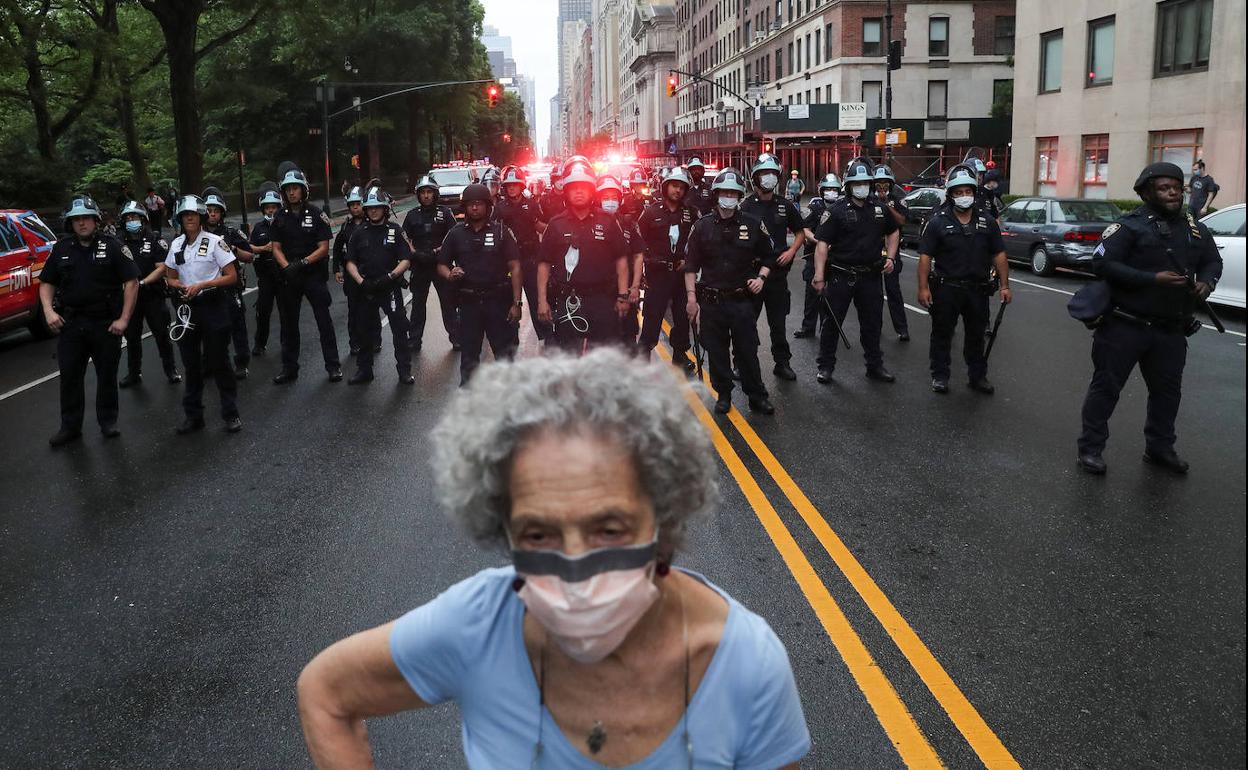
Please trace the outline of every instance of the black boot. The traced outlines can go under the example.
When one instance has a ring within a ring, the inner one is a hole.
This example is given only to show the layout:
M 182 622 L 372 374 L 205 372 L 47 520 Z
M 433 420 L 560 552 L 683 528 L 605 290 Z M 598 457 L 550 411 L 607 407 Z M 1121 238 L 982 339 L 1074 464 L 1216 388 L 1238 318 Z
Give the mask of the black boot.
M 794 381 L 797 379 L 797 375 L 788 363 L 789 362 L 779 362 L 774 365 L 773 373 L 782 380 Z
M 63 446 L 81 438 L 81 430 L 70 429 L 63 427 L 49 439 L 49 445 L 54 448 Z
M 130 388 L 139 385 L 141 382 L 141 374 L 137 371 L 128 372 L 127 376 L 118 382 L 118 387 L 122 389 Z
M 1177 474 L 1184 475 L 1188 473 L 1190 466 L 1171 448 L 1170 450 L 1145 450 L 1143 460 L 1148 463 L 1162 467 Z
M 1094 475 L 1104 475 L 1107 470 L 1107 465 L 1099 452 L 1083 452 L 1078 455 L 1077 462 L 1078 467 L 1085 472 Z
M 867 369 L 866 374 L 866 378 L 879 382 L 892 383 L 896 380 L 895 376 L 881 365 Z
M 178 435 L 185 435 L 196 431 L 201 430 L 205 427 L 205 422 L 203 418 L 186 417 L 176 428 L 175 430 Z
M 357 370 L 348 381 L 347 385 L 354 385 L 367 383 L 374 380 L 374 374 L 370 371 L 366 372 L 362 370 Z

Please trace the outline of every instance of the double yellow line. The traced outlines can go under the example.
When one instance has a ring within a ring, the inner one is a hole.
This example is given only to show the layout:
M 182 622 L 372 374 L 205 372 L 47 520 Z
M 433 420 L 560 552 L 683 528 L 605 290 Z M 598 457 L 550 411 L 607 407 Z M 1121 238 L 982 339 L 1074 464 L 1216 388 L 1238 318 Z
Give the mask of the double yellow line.
M 720 427 L 692 388 L 686 386 L 685 399 L 712 437 L 712 441 L 796 581 L 905 764 L 910 768 L 944 768 L 943 762 L 892 685 L 886 677 L 777 512 Z M 933 695 L 985 767 L 991 770 L 1021 770 L 1020 766 L 911 627 L 737 409 L 733 408 L 727 418 Z M 671 353 L 660 345 L 660 356 L 670 361 Z M 664 332 L 670 335 L 670 325 L 664 322 Z M 702 376 L 709 387 L 709 377 Z

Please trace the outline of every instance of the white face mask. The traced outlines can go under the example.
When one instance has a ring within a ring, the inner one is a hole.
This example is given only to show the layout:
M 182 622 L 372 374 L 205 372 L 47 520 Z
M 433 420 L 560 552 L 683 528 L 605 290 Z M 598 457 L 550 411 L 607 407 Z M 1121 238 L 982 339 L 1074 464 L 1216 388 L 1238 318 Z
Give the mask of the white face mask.
M 600 205 L 603 212 L 609 214 L 615 214 L 618 210 L 621 202 L 614 200 L 602 200 Z
M 838 191 L 829 189 L 830 190 L 824 190 L 822 194 L 822 198 L 826 201 L 830 202 L 834 202 L 839 196 Z
M 720 208 L 731 211 L 736 209 L 739 204 L 739 198 L 732 196 L 720 196 L 718 199 L 718 204 Z
M 778 183 L 778 176 L 773 173 L 765 173 L 760 175 L 759 180 L 759 185 L 762 189 L 770 191 L 775 189 Z
M 266 222 L 270 222 L 271 223 L 274 219 L 274 215 L 272 214 L 266 214 L 262 216 Z
M 956 208 L 963 210 L 969 209 L 973 204 L 975 199 L 973 195 L 965 195 L 961 196 L 957 196 L 953 198 L 953 202 Z
M 580 663 L 591 664 L 601 661 L 617 648 L 659 597 L 659 590 L 653 580 L 657 540 L 644 545 L 593 550 L 577 557 L 568 557 L 557 551 L 512 551 L 517 574 L 525 580 L 517 593 L 525 606 L 563 652 Z
M 864 200 L 869 197 L 871 190 L 871 185 L 861 184 L 851 186 L 851 192 L 854 198 L 860 200 Z

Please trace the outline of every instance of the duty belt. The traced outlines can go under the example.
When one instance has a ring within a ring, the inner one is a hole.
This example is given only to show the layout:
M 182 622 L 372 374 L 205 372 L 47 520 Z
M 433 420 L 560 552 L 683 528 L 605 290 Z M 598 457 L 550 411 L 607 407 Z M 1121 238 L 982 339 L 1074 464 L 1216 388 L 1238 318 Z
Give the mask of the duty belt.
M 995 289 L 996 282 L 992 279 L 988 278 L 981 279 L 969 278 L 952 278 L 936 274 L 932 274 L 931 279 L 932 283 L 937 286 L 944 285 L 971 290 L 982 291 L 990 293 Z
M 463 286 L 459 288 L 459 293 L 462 298 L 481 300 L 496 297 L 504 291 L 508 289 L 509 284 L 505 283 L 500 283 L 492 286 Z
M 860 278 L 870 275 L 880 274 L 883 263 L 882 261 L 867 265 L 846 265 L 834 262 L 829 262 L 828 266 L 834 270 L 845 275 L 846 283 L 850 286 L 854 286 Z M 833 281 L 838 280 L 834 276 Z
M 1116 306 L 1111 311 L 1112 316 L 1167 333 L 1180 333 L 1190 336 L 1201 328 L 1201 324 L 1193 316 L 1181 319 L 1148 317 L 1126 311 Z
M 605 282 L 601 283 L 577 285 L 570 283 L 556 283 L 554 287 L 556 292 L 561 294 L 568 293 L 574 293 L 580 295 L 608 294 L 613 296 L 618 293 L 618 286 L 613 282 L 610 283 Z
M 670 271 L 675 271 L 676 261 L 657 259 L 644 259 L 644 265 L 648 267 L 653 266 L 661 267 Z
M 747 300 L 752 296 L 747 288 L 720 289 L 702 285 L 696 285 L 696 295 L 699 303 L 714 304 L 731 301 Z

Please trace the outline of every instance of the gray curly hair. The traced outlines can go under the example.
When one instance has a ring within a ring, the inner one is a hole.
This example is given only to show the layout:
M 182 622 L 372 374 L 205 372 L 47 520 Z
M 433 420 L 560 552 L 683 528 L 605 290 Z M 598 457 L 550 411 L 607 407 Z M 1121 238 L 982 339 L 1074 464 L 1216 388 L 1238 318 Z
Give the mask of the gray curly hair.
M 674 550 L 681 545 L 689 520 L 708 511 L 718 501 L 717 472 L 708 435 L 689 409 L 668 366 L 639 363 L 612 349 L 601 349 L 581 358 L 545 357 L 483 366 L 476 372 L 469 387 L 459 392 L 434 430 L 432 462 L 436 494 L 449 513 L 475 539 L 483 544 L 504 545 L 511 506 L 508 482 L 515 453 L 525 440 L 544 429 L 573 431 L 587 430 L 615 441 L 633 456 L 640 482 L 655 511 L 661 542 Z

